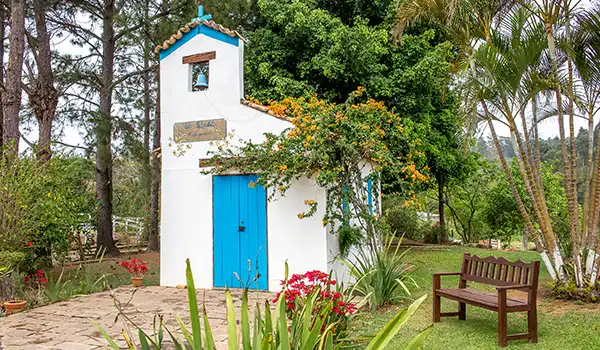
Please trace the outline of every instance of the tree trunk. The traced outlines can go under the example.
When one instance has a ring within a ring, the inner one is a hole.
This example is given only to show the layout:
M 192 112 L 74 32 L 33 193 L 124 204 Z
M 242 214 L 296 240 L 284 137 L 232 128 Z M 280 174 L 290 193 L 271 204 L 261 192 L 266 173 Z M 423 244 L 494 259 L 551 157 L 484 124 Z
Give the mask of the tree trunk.
M 591 199 L 592 179 L 594 168 L 593 156 L 594 146 L 594 119 L 592 114 L 589 114 L 588 119 L 588 154 L 586 162 L 586 174 L 584 188 L 583 210 L 582 225 L 581 247 L 587 247 L 588 243 L 588 233 L 590 228 L 589 223 L 589 219 L 591 211 L 590 201 Z
M 119 254 L 113 236 L 112 214 L 113 208 L 112 196 L 113 192 L 112 171 L 112 152 L 111 148 L 112 128 L 112 122 L 111 115 L 114 72 L 115 37 L 114 28 L 115 5 L 113 0 L 105 0 L 104 4 L 102 41 L 103 49 L 102 66 L 100 98 L 99 115 L 96 125 L 97 150 L 96 159 L 96 193 L 99 204 L 98 217 L 97 248 L 109 256 Z
M 495 130 L 492 120 L 488 119 L 487 121 L 490 131 L 495 149 L 500 161 L 502 169 L 504 170 L 509 186 L 526 226 L 526 228 L 532 236 L 536 245 L 536 249 L 539 253 L 552 279 L 556 279 L 558 275 L 562 279 L 562 260 L 559 261 L 555 260 L 555 265 L 553 265 L 548 256 L 548 253 L 542 244 L 529 214 L 519 193 L 510 169 L 503 154 L 502 148 Z M 490 118 L 490 114 L 484 101 L 482 103 L 482 107 L 487 118 Z
M 0 86 L 4 86 L 4 52 L 5 54 L 4 45 L 4 41 L 6 25 L 5 20 L 6 16 L 5 15 L 5 10 L 4 6 L 0 5 L 0 68 L 1 66 L 0 73 Z M 4 89 L 0 88 L 0 153 L 3 145 L 3 126 L 4 120 L 3 115 L 2 100 L 3 90 Z
M 522 241 L 522 246 L 524 251 L 528 251 L 529 237 L 529 232 L 526 228 L 523 232 Z
M 24 25 L 25 19 L 25 0 L 12 0 L 11 5 L 11 20 L 9 41 L 10 45 L 9 60 L 6 75 L 5 89 L 2 94 L 3 114 L 3 145 L 11 145 L 11 153 L 18 154 L 19 138 L 19 113 L 21 105 L 21 90 L 22 71 L 24 56 L 24 51 L 25 29 Z
M 566 139 L 564 123 L 564 116 L 562 110 L 562 93 L 560 85 L 557 85 L 555 89 L 555 96 L 558 113 L 559 131 L 559 136 L 565 176 L 565 189 L 567 200 L 570 225 L 570 231 L 573 257 L 575 261 L 574 267 L 575 267 L 574 275 L 575 281 L 577 286 L 582 287 L 583 285 L 581 263 L 578 246 L 579 240 L 579 207 L 576 186 L 576 180 L 573 176 L 574 170 L 572 164 L 571 156 L 568 150 Z M 552 63 L 554 76 L 558 78 L 558 67 L 556 57 L 556 50 L 552 24 L 546 23 L 546 34 L 549 48 L 548 52 Z
M 438 185 L 438 206 L 439 216 L 440 232 L 441 236 L 439 238 L 441 243 L 448 242 L 448 237 L 446 229 L 445 216 L 445 205 L 444 188 L 445 184 L 441 176 L 436 176 L 436 180 Z
M 144 110 L 143 133 L 143 138 L 142 169 L 141 179 L 145 194 L 145 199 L 148 207 L 150 206 L 152 186 L 152 179 L 150 159 L 150 144 L 151 110 L 150 71 L 148 71 L 150 56 L 150 43 L 148 22 L 146 19 L 143 52 L 143 65 L 144 69 L 143 78 L 143 87 L 144 91 L 143 100 Z M 145 0 L 145 17 L 149 18 L 149 1 Z M 145 224 L 144 227 L 146 236 L 149 236 L 149 220 L 145 220 Z
M 37 80 L 29 93 L 29 100 L 39 125 L 39 135 L 37 149 L 37 159 L 43 162 L 48 161 L 51 157 L 51 147 L 52 125 L 55 118 L 56 109 L 60 95 L 54 85 L 54 75 L 52 71 L 50 37 L 47 30 L 46 21 L 46 5 L 44 0 L 34 1 L 34 9 L 36 26 L 37 38 L 31 45 L 33 50 L 38 72 Z
M 150 208 L 150 224 L 148 248 L 149 251 L 158 251 L 160 248 L 159 240 L 160 228 L 160 196 L 161 174 L 160 147 L 161 149 L 161 124 L 160 101 L 160 93 L 158 93 L 156 99 L 154 126 L 153 141 L 153 151 L 151 156 L 152 162 L 151 203 Z M 160 71 L 157 75 L 158 87 L 158 91 L 160 91 Z

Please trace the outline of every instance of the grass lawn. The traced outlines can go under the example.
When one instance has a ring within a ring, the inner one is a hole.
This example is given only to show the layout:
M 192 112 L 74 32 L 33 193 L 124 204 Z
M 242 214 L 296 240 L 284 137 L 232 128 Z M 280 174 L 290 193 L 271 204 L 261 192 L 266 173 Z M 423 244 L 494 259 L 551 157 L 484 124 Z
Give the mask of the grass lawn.
M 507 349 L 527 349 L 531 348 L 565 350 L 586 349 L 600 349 L 600 309 L 598 305 L 581 304 L 555 300 L 550 297 L 551 281 L 549 276 L 542 266 L 538 304 L 538 321 L 539 343 L 531 346 L 526 340 L 510 341 Z M 505 257 L 510 260 L 520 259 L 530 261 L 539 258 L 536 252 L 503 252 L 473 248 L 459 247 L 440 247 L 435 249 L 411 249 L 404 258 L 417 266 L 414 276 L 420 286 L 411 294 L 414 299 L 428 293 L 428 298 L 391 343 L 388 349 L 400 349 L 422 330 L 432 325 L 432 300 L 431 296 L 432 274 L 436 272 L 451 272 L 460 271 L 463 252 L 468 252 L 482 256 L 492 255 Z M 424 344 L 423 349 L 497 349 L 497 313 L 467 305 L 467 321 L 460 321 L 454 317 L 443 317 L 441 322 L 434 325 L 432 331 Z M 386 324 L 398 311 L 401 306 L 391 306 L 373 315 L 367 312 L 359 314 L 350 324 L 351 332 L 355 334 L 374 334 Z M 527 331 L 526 313 L 509 313 L 508 320 L 509 333 L 519 333 Z M 457 302 L 442 298 L 442 311 L 457 311 Z M 457 287 L 458 277 L 442 277 L 442 287 Z M 475 289 L 494 290 L 470 282 Z M 514 296 L 521 297 L 515 292 Z

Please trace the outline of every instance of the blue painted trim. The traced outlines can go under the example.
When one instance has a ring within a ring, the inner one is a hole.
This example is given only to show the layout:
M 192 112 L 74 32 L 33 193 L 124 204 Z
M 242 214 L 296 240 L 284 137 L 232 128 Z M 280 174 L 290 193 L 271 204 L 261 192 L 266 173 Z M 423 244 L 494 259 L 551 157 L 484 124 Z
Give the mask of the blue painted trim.
M 373 183 L 372 179 L 368 179 L 367 188 L 368 186 L 368 204 L 371 216 L 373 213 L 373 193 L 372 191 Z
M 235 46 L 239 46 L 239 37 L 233 37 L 211 28 L 203 25 L 199 25 L 183 35 L 183 37 L 171 45 L 165 50 L 161 50 L 159 54 L 160 60 L 161 60 L 169 56 L 173 52 L 197 35 L 202 34 L 212 38 Z
M 207 36 L 215 39 L 235 46 L 239 46 L 239 38 L 237 37 L 232 37 L 219 31 L 209 27 L 202 25 L 199 26 L 200 30 L 200 34 L 203 34 Z
M 190 40 L 196 36 L 199 32 L 199 27 L 198 27 L 191 29 L 189 32 L 184 34 L 181 39 L 177 40 L 176 42 L 172 44 L 165 50 L 161 50 L 159 56 L 160 54 L 160 60 L 161 60 L 167 57 L 173 52 Z

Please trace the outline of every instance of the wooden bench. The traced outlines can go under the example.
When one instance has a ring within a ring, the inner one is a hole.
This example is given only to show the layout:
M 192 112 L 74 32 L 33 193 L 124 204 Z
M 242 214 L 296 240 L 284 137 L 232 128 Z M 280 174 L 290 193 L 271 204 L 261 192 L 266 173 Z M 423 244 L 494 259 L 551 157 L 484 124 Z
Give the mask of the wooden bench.
M 498 312 L 498 344 L 502 347 L 507 346 L 509 340 L 528 339 L 530 343 L 537 343 L 538 339 L 537 328 L 537 316 L 536 301 L 540 262 L 526 263 L 520 260 L 511 262 L 503 258 L 491 257 L 482 258 L 465 253 L 463 259 L 461 272 L 451 273 L 438 273 L 433 275 L 433 322 L 440 322 L 440 317 L 458 316 L 459 320 L 466 320 L 466 303 Z M 507 312 L 528 312 L 528 333 L 507 334 Z M 440 307 L 442 297 L 458 301 L 458 312 L 441 312 Z M 457 288 L 441 288 L 441 276 L 456 276 L 461 276 Z M 468 287 L 467 282 L 473 282 L 496 286 L 497 293 L 491 293 L 475 290 Z M 519 290 L 527 292 L 527 300 L 507 298 L 507 290 Z

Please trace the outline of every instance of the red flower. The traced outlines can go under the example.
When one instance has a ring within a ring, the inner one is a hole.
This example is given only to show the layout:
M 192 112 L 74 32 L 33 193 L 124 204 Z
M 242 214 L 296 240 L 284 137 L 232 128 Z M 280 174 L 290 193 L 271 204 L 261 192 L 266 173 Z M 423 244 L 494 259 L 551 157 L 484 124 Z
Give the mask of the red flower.
M 34 242 L 29 241 L 27 244 L 28 247 L 32 247 L 33 243 Z
M 127 269 L 128 272 L 135 275 L 136 276 L 140 277 L 147 273 L 148 271 L 147 265 L 148 263 L 138 259 L 134 258 L 130 261 L 122 261 L 121 264 L 122 267 Z
M 331 286 L 335 286 L 337 282 L 331 279 L 328 274 L 317 270 L 309 271 L 304 274 L 293 274 L 287 283 L 287 287 L 280 293 L 276 297 L 272 302 L 277 302 L 281 294 L 284 293 L 284 299 L 289 310 L 294 311 L 297 305 L 301 305 L 305 299 L 319 290 L 319 295 L 318 302 L 329 301 L 333 302 L 332 311 L 334 314 L 346 317 L 356 312 L 356 308 L 355 304 L 344 302 L 342 293 L 335 290 L 331 290 Z M 315 308 L 315 312 L 320 312 L 318 308 Z M 281 285 L 286 285 L 285 280 Z

